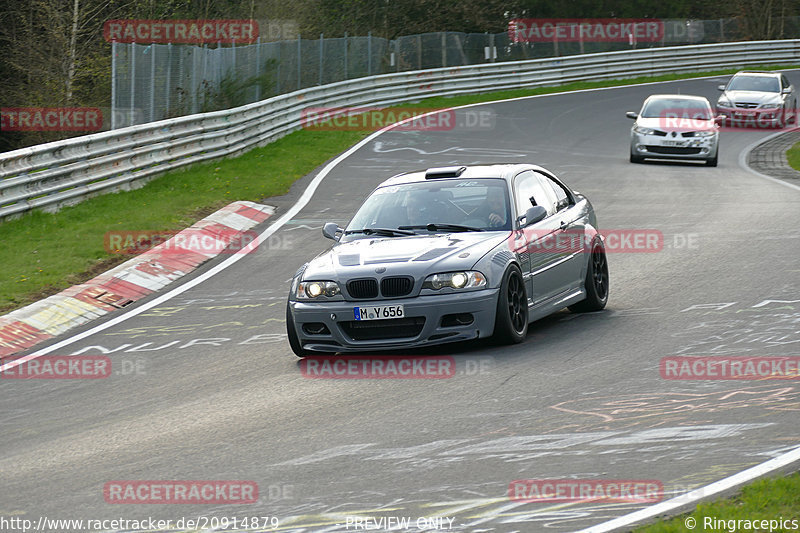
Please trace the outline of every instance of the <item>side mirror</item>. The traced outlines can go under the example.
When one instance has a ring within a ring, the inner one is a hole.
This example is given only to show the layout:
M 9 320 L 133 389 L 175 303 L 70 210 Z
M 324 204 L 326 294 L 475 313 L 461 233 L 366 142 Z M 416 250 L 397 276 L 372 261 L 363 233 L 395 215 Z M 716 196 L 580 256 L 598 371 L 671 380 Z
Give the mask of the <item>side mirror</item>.
M 723 123 L 726 121 L 727 117 L 724 115 L 719 115 L 714 118 L 714 123 L 718 125 Z
M 338 240 L 341 235 L 337 235 L 337 233 L 341 233 L 342 229 L 336 223 L 332 222 L 328 222 L 323 226 L 322 231 L 323 236 L 330 239 L 339 241 Z
M 792 88 L 790 87 L 786 87 L 781 90 L 782 94 L 791 94 L 792 90 Z
M 721 84 L 717 87 L 719 91 L 723 91 L 724 93 L 726 85 L 725 84 Z
M 638 114 L 632 111 L 628 111 L 627 113 L 626 111 L 626 117 L 630 119 L 634 119 L 634 120 L 638 118 Z
M 546 209 L 542 206 L 532 206 L 526 210 L 525 217 L 524 227 L 531 225 L 544 219 L 547 215 Z

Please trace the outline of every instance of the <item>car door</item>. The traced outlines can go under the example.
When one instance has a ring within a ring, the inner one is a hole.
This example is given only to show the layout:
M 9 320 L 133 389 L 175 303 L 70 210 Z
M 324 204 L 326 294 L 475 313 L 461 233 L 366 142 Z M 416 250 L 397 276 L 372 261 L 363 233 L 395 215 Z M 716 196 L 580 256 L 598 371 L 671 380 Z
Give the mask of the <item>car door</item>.
M 540 175 L 545 187 L 549 187 L 553 192 L 556 202 L 556 212 L 554 216 L 560 229 L 560 242 L 558 248 L 559 265 L 563 262 L 563 266 L 558 271 L 564 275 L 558 282 L 560 289 L 555 291 L 556 295 L 562 292 L 569 292 L 582 285 L 583 281 L 583 270 L 588 258 L 584 249 L 584 237 L 586 221 L 584 215 L 576 206 L 574 197 L 568 190 L 551 175 L 542 172 Z
M 523 228 L 524 241 L 528 265 L 527 272 L 523 272 L 530 301 L 535 305 L 553 296 L 558 290 L 564 273 L 558 268 L 559 256 L 557 248 L 559 235 L 561 231 L 560 224 L 553 215 L 556 213 L 555 198 L 551 190 L 546 189 L 541 175 L 530 169 L 517 175 L 514 181 L 514 197 L 517 213 L 523 215 L 530 206 L 541 205 L 547 210 L 547 215 L 542 221 Z

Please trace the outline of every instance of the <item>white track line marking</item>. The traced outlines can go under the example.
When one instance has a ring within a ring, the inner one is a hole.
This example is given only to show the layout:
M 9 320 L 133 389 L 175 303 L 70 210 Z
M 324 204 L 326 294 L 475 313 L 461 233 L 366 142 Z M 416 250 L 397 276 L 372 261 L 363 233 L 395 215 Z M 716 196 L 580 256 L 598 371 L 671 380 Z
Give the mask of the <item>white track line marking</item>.
M 786 466 L 800 459 L 800 446 L 775 458 L 708 485 L 694 490 L 682 495 L 611 520 L 579 531 L 576 533 L 601 533 L 610 532 L 670 512 L 698 501 L 734 488 Z

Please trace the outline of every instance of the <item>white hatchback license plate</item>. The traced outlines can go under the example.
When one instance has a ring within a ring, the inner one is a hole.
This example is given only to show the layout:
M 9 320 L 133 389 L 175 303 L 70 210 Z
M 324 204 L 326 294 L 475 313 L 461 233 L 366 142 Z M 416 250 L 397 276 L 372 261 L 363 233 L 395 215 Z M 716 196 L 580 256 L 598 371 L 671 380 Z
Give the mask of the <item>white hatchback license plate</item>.
M 404 315 L 403 305 L 391 305 L 389 306 L 366 306 L 354 307 L 354 317 L 356 321 L 373 320 L 379 320 L 397 318 L 402 318 Z
M 685 146 L 686 142 L 684 141 L 662 141 L 662 145 L 667 146 L 680 147 Z

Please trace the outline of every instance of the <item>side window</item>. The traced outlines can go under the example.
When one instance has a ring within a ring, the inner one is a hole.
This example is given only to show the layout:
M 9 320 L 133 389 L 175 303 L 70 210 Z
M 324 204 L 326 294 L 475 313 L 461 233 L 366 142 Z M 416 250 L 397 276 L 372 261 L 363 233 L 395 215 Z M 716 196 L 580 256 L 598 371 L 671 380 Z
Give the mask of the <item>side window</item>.
M 529 207 L 536 205 L 533 193 L 538 184 L 535 175 L 530 171 L 525 171 L 514 178 L 514 198 L 516 210 L 518 216 L 524 214 Z
M 539 184 L 541 199 L 537 200 L 539 204 L 547 208 L 548 215 L 554 215 L 558 210 L 558 198 L 551 186 L 551 181 L 544 174 L 536 173 Z
M 560 211 L 569 207 L 570 205 L 570 199 L 567 193 L 562 186 L 555 181 L 549 178 L 550 177 L 545 177 L 546 182 L 553 191 L 556 198 L 556 211 Z
M 525 171 L 516 176 L 514 183 L 514 195 L 517 212 L 518 215 L 523 215 L 529 207 L 536 205 L 540 205 L 546 208 L 548 216 L 556 213 L 555 204 L 555 195 L 545 181 L 546 177 L 532 171 Z

